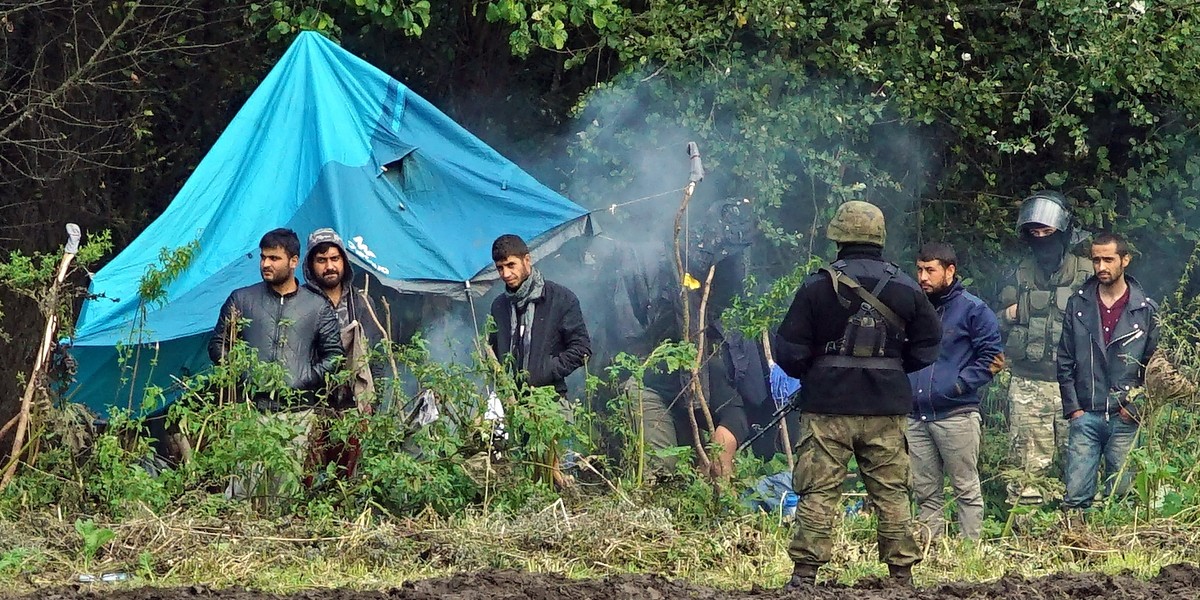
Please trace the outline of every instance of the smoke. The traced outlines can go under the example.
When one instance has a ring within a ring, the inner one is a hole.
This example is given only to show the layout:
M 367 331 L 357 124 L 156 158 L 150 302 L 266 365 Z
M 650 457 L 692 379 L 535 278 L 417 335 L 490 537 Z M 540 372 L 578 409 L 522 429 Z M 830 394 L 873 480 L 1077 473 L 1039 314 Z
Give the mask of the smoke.
M 878 138 L 862 139 L 862 127 L 844 134 L 828 125 L 833 116 L 802 107 L 830 107 L 846 100 L 813 79 L 803 86 L 777 85 L 778 105 L 765 107 L 759 99 L 717 101 L 717 86 L 740 86 L 768 76 L 734 71 L 726 80 L 706 78 L 702 82 L 628 74 L 589 93 L 564 131 L 542 147 L 538 158 L 511 156 L 524 168 L 543 177 L 543 181 L 590 210 L 599 234 L 572 240 L 536 264 L 546 277 L 571 289 L 578 297 L 593 340 L 593 373 L 618 352 L 644 353 L 650 349 L 629 339 L 647 299 L 631 292 L 631 281 L 642 278 L 651 286 L 671 285 L 677 295 L 679 283 L 656 277 L 665 265 L 674 277 L 674 226 L 690 171 L 686 143 L 696 140 L 707 172 L 682 220 L 681 241 L 689 274 L 703 282 L 705 273 L 697 263 L 710 237 L 722 235 L 713 207 L 728 199 L 749 202 L 741 208 L 754 212 L 746 253 L 725 257 L 733 276 L 721 297 L 728 298 L 741 292 L 747 271 L 762 285 L 806 263 L 809 253 L 832 260 L 832 246 L 824 238 L 824 225 L 842 200 L 865 199 L 882 207 L 888 220 L 888 253 L 903 265 L 911 264 L 918 242 L 949 237 L 942 231 L 921 233 L 922 197 L 936 182 L 939 156 L 922 137 L 893 121 L 864 129 Z M 431 319 L 423 327 L 431 348 L 447 348 L 440 357 L 458 361 L 472 352 L 471 336 L 483 327 L 495 290 L 475 303 L 475 316 L 460 310 Z M 489 137 L 503 154 L 522 145 Z M 877 101 L 865 91 L 864 105 Z M 789 127 L 788 135 L 773 135 Z
M 475 345 L 477 330 L 472 326 L 474 319 L 470 303 L 452 300 L 442 297 L 429 298 L 425 312 L 426 320 L 421 330 L 421 336 L 425 341 L 431 360 L 442 363 L 469 364 L 475 362 L 478 355 Z M 477 298 L 475 302 L 481 321 L 478 331 L 480 335 L 484 331 L 482 321 L 486 319 L 487 305 L 482 305 Z

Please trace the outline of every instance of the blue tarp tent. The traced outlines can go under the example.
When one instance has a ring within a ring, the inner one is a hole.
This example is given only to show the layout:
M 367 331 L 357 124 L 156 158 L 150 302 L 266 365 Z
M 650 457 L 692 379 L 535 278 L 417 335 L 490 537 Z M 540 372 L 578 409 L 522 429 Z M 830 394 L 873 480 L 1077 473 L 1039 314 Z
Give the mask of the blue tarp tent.
M 586 210 L 541 184 L 399 82 L 314 32 L 302 33 L 243 106 L 163 214 L 94 277 L 76 327 L 74 343 L 79 372 L 71 397 L 104 416 L 112 405 L 138 410 L 146 383 L 169 387 L 173 377 L 209 367 L 205 345 L 223 301 L 233 289 L 259 281 L 257 242 L 263 233 L 277 227 L 291 227 L 304 239 L 316 227 L 334 227 L 347 242 L 352 260 L 384 283 L 401 290 L 463 295 L 472 282 L 482 283 L 494 278 L 489 244 L 502 233 L 515 233 L 533 241 L 534 253 L 544 253 L 590 226 Z M 169 286 L 166 302 L 149 306 L 138 296 L 139 282 L 164 249 L 173 250 L 196 239 L 200 247 L 188 269 Z

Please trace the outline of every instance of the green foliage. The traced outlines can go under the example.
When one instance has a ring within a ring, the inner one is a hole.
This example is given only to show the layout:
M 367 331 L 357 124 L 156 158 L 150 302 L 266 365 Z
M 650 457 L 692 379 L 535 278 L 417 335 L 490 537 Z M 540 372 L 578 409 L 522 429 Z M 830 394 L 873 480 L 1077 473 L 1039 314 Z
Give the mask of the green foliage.
M 174 494 L 179 492 L 178 477 L 167 474 L 157 478 L 147 468 L 153 459 L 153 451 L 147 437 L 133 435 L 130 449 L 123 445 L 130 437 L 122 434 L 128 431 L 126 420 L 118 418 L 110 426 L 114 431 L 97 437 L 91 458 L 92 464 L 85 465 L 84 469 L 93 475 L 86 480 L 87 491 L 108 514 L 124 515 L 144 504 L 154 510 L 165 508 Z
M 48 286 L 55 276 L 63 255 L 61 246 L 56 252 L 47 254 L 36 252 L 29 254 L 16 251 L 10 252 L 6 261 L 0 261 L 0 285 L 12 291 L 28 295 L 38 294 L 43 286 Z M 85 268 L 91 266 L 112 249 L 111 233 L 106 229 L 95 234 L 85 235 L 72 264 L 77 268 Z
M 77 519 L 73 522 L 75 530 L 80 536 L 83 542 L 81 550 L 84 571 L 88 570 L 91 562 L 101 548 L 116 537 L 115 532 L 111 529 L 97 526 L 92 519 L 85 520 Z
M 266 26 L 266 37 L 273 42 L 282 41 L 303 30 L 312 30 L 334 38 L 341 36 L 342 30 L 333 17 L 320 6 L 308 6 L 294 7 L 292 3 L 279 0 L 261 4 L 251 3 L 247 10 L 248 22 L 253 26 L 261 27 Z
M 6 261 L 0 261 L 0 289 L 29 298 L 37 302 L 43 318 L 54 314 L 60 317 L 60 330 L 69 334 L 75 320 L 69 317 L 75 298 L 83 293 L 83 289 L 67 287 L 56 292 L 55 279 L 63 254 L 61 247 L 57 252 L 49 254 L 38 252 L 28 253 L 11 251 Z M 90 268 L 113 248 L 109 229 L 85 236 L 72 262 L 70 273 Z
M 772 281 L 764 292 L 756 293 L 759 287 L 757 278 L 751 274 L 746 281 L 746 294 L 735 297 L 731 306 L 724 311 L 721 318 L 726 327 L 740 331 L 747 339 L 758 340 L 763 332 L 777 329 L 800 286 L 807 277 L 827 262 L 818 257 L 811 255 L 805 263 L 799 265 L 789 273 Z
M 611 446 L 615 446 L 618 457 L 618 472 L 630 477 L 637 487 L 645 482 L 648 455 L 644 433 L 638 424 L 641 420 L 643 399 L 640 393 L 630 393 L 644 388 L 647 374 L 654 373 L 676 374 L 694 364 L 697 352 L 695 345 L 687 342 L 676 342 L 667 340 L 656 346 L 645 359 L 623 352 L 617 354 L 607 370 L 608 389 L 615 391 L 607 403 L 603 416 L 602 431 Z M 687 456 L 675 456 L 677 463 L 690 460 L 690 447 L 674 451 Z M 632 383 L 628 386 L 624 385 L 625 380 Z
M 514 53 L 520 56 L 526 56 L 536 47 L 562 50 L 568 39 L 568 28 L 577 29 L 583 28 L 601 37 L 620 32 L 623 25 L 632 15 L 629 9 L 621 6 L 614 0 L 569 0 L 565 2 L 533 3 L 516 0 L 502 0 L 487 3 L 486 17 L 489 22 L 500 22 L 515 26 L 508 40 Z
M 389 32 L 396 31 L 408 36 L 419 37 L 430 24 L 431 5 L 429 0 L 333 0 L 310 5 L 306 2 L 296 3 L 277 0 L 272 2 L 250 4 L 248 12 L 248 21 L 255 26 L 267 26 L 266 37 L 273 42 L 288 40 L 300 31 L 311 30 L 335 39 L 343 35 L 343 27 L 338 23 L 350 21 L 361 23 L 364 30 L 373 25 Z
M 29 548 L 21 547 L 16 547 L 0 553 L 0 577 L 8 578 L 25 570 L 29 564 L 39 557 L 37 551 Z
M 664 2 L 606 4 L 595 0 L 536 3 L 507 0 L 488 4 L 488 20 L 511 24 L 513 53 L 526 56 L 534 46 L 567 52 L 566 67 L 613 55 L 625 66 L 621 76 L 598 84 L 579 106 L 580 130 L 572 145 L 575 196 L 593 206 L 607 206 L 624 183 L 631 185 L 648 138 L 670 147 L 677 138 L 698 140 L 720 192 L 753 198 L 763 234 L 787 256 L 806 240 L 811 255 L 832 208 L 846 199 L 866 199 L 884 207 L 894 249 L 910 250 L 927 238 L 952 241 L 979 280 L 989 282 L 1007 275 L 1016 203 L 1034 188 L 1058 187 L 1076 200 L 1080 219 L 1088 229 L 1110 228 L 1131 235 L 1148 254 L 1167 257 L 1166 269 L 1181 268 L 1179 248 L 1197 240 L 1200 161 L 1193 152 L 1200 139 L 1190 124 L 1200 107 L 1200 43 L 1186 17 L 1191 5 L 1181 0 L 1098 8 L 1071 0 L 1040 1 L 1036 7 L 951 2 L 936 6 L 867 0 L 797 4 L 782 0 L 744 0 L 694 5 Z M 600 24 L 585 18 L 603 13 Z
M 200 248 L 199 240 L 194 240 L 172 250 L 165 248 L 160 249 L 157 263 L 148 265 L 139 282 L 138 294 L 143 305 L 160 307 L 167 302 L 167 287 L 184 273 L 191 264 Z

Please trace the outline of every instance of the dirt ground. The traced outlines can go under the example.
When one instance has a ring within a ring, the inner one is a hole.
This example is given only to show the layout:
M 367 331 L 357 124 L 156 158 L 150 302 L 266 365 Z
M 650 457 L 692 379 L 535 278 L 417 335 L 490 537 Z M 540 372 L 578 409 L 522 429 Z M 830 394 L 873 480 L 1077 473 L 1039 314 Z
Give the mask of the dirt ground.
M 823 586 L 802 591 L 787 592 L 759 589 L 741 592 L 732 592 L 700 587 L 651 575 L 616 576 L 593 580 L 572 580 L 560 576 L 506 571 L 490 571 L 414 582 L 397 589 L 381 592 L 363 592 L 340 589 L 307 591 L 287 597 L 296 600 L 488 600 L 496 599 L 565 600 L 659 600 L 682 599 L 722 600 L 775 598 L 825 600 L 861 599 L 866 600 L 1018 599 L 1061 600 L 1139 599 L 1176 600 L 1200 599 L 1200 567 L 1174 564 L 1148 582 L 1130 577 L 1089 574 L 1072 574 L 1028 580 L 1011 576 L 986 584 L 952 583 L 912 590 L 893 587 L 875 579 L 853 587 Z M 144 588 L 117 590 L 98 585 L 51 589 L 20 597 L 24 599 L 53 600 L 264 600 L 278 596 L 241 589 L 215 590 L 197 586 L 182 588 Z

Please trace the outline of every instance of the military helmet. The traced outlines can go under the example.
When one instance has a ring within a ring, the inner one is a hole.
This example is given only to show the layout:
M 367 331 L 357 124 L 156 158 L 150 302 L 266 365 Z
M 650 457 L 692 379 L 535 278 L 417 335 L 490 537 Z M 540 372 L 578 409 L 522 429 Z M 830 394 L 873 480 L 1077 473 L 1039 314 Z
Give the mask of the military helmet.
M 1024 200 L 1020 209 L 1016 227 L 1018 236 L 1026 240 L 1029 236 L 1028 230 L 1033 227 L 1042 226 L 1050 226 L 1060 231 L 1069 232 L 1071 224 L 1070 201 L 1061 193 L 1054 191 L 1038 191 Z
M 846 202 L 839 206 L 827 228 L 827 239 L 839 243 L 859 243 L 874 244 L 882 247 L 885 243 L 886 235 L 884 216 L 878 207 L 867 202 L 854 200 Z

